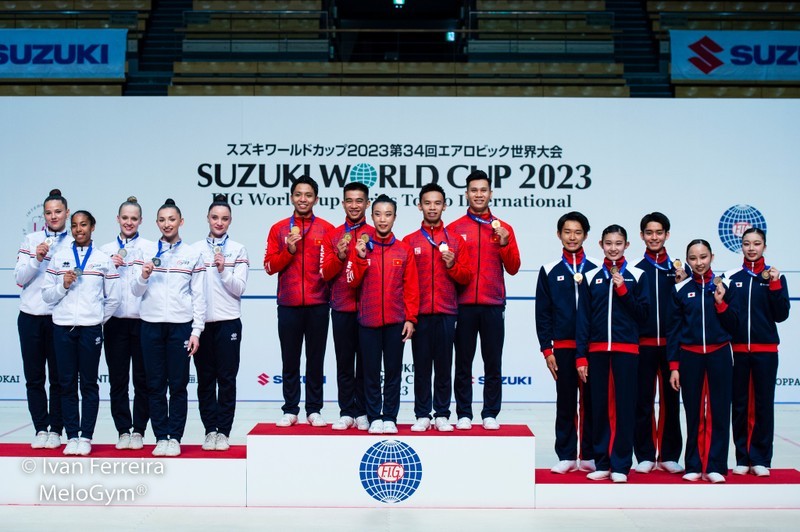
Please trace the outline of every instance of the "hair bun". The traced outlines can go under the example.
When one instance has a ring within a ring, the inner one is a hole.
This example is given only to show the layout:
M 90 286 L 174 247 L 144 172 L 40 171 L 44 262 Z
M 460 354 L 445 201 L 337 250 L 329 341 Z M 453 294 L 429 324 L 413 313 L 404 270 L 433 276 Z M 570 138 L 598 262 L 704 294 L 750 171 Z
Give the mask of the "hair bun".
M 60 190 L 61 189 L 54 188 L 56 189 L 52 189 L 49 194 L 51 196 L 61 196 L 62 194 Z
M 171 198 L 167 198 L 165 201 L 164 205 L 168 205 L 172 206 L 176 205 L 175 201 Z
M 213 200 L 214 202 L 227 203 L 228 199 L 227 195 L 219 193 L 214 195 Z
M 126 201 L 132 203 L 137 203 L 137 201 L 138 201 L 136 196 L 129 196 Z

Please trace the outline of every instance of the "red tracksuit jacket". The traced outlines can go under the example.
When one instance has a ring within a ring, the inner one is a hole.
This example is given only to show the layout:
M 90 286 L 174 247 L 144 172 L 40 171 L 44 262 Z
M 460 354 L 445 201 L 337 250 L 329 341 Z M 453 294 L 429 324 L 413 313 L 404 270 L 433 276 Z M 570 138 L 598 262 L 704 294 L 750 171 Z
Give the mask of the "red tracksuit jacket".
M 320 263 L 322 278 L 330 284 L 331 293 L 330 298 L 330 305 L 333 310 L 344 312 L 357 312 L 357 289 L 348 284 L 343 274 L 347 259 L 341 261 L 338 256 L 337 245 L 346 233 L 351 234 L 351 239 L 348 245 L 348 258 L 357 241 L 364 233 L 372 237 L 375 233 L 374 227 L 367 225 L 364 218 L 362 221 L 352 225 L 346 222 L 342 225 L 331 230 L 325 236 L 321 250 Z

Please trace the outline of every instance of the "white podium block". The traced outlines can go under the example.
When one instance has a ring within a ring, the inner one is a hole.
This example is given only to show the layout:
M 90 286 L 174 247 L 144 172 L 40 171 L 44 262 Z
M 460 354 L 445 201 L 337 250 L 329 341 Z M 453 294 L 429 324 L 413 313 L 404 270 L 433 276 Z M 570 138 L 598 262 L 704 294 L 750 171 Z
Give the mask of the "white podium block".
M 341 432 L 304 425 L 282 428 L 269 424 L 258 424 L 247 436 L 247 506 L 336 507 L 385 507 L 389 506 L 451 508 L 534 508 L 535 437 L 525 425 L 503 425 L 499 431 L 487 431 L 478 426 L 469 431 L 415 433 L 410 431 L 410 425 L 400 425 L 398 434 L 373 435 L 353 429 Z
M 246 448 L 236 445 L 226 452 L 205 452 L 197 445 L 183 445 L 181 457 L 152 457 L 153 444 L 141 450 L 116 450 L 113 445 L 93 445 L 92 455 L 85 457 L 63 455 L 63 449 L 33 449 L 27 444 L 0 444 L 0 504 L 47 505 L 146 506 L 244 506 L 246 502 Z M 208 489 L 208 485 L 225 487 L 223 489 Z

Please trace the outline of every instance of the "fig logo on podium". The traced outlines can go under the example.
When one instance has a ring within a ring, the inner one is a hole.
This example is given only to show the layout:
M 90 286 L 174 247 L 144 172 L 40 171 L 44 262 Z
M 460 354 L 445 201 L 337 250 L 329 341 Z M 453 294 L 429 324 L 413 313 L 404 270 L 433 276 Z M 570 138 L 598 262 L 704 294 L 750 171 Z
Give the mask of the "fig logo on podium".
M 362 485 L 368 494 L 377 501 L 389 504 L 399 503 L 409 498 L 419 487 L 422 476 L 422 464 L 416 451 L 407 444 L 403 442 L 392 440 L 384 440 L 373 445 L 366 451 L 361 460 L 359 472 Z

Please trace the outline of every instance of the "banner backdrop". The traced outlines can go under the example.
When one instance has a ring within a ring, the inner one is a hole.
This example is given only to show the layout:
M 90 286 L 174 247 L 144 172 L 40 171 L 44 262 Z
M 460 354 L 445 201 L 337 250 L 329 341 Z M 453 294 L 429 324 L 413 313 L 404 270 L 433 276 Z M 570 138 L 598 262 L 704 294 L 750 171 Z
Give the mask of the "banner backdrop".
M 671 217 L 670 255 L 684 258 L 687 242 L 698 237 L 710 240 L 716 255 L 714 269 L 721 272 L 741 264 L 737 238 L 748 225 L 768 226 L 768 262 L 786 274 L 795 306 L 800 284 L 792 214 L 797 207 L 800 152 L 796 147 L 800 102 L 793 100 L 702 100 L 422 98 L 12 98 L 0 99 L 3 192 L 0 213 L 7 235 L 1 270 L 0 330 L 6 346 L 0 362 L 0 398 L 24 400 L 25 390 L 16 327 L 19 291 L 12 276 L 18 245 L 25 233 L 42 226 L 42 201 L 50 189 L 60 187 L 72 210 L 89 209 L 98 220 L 94 241 L 102 244 L 115 239 L 117 206 L 132 194 L 144 207 L 143 236 L 156 240 L 155 210 L 169 197 L 174 198 L 186 220 L 180 234 L 188 244 L 206 238 L 206 213 L 214 193 L 228 193 L 234 209 L 230 237 L 247 245 L 251 262 L 250 279 L 243 304 L 243 351 L 238 383 L 239 400 L 281 400 L 281 365 L 276 322 L 276 277 L 267 276 L 262 266 L 266 235 L 273 222 L 290 215 L 289 186 L 294 178 L 307 173 L 321 184 L 316 214 L 336 225 L 343 223 L 342 186 L 350 180 L 370 184 L 372 198 L 383 192 L 399 201 L 396 235 L 403 236 L 417 229 L 422 216 L 416 207 L 419 186 L 435 179 L 448 194 L 447 223 L 465 214 L 464 179 L 474 167 L 486 170 L 493 180 L 493 213 L 513 225 L 521 248 L 522 270 L 507 279 L 506 337 L 503 368 L 505 401 L 552 401 L 556 392 L 535 340 L 534 290 L 540 265 L 559 258 L 561 247 L 555 233 L 557 217 L 570 210 L 581 210 L 593 225 L 586 246 L 590 256 L 602 256 L 598 243 L 603 227 L 615 222 L 627 227 L 632 244 L 625 256 L 637 261 L 645 249 L 639 237 L 639 221 L 644 213 L 659 210 Z M 800 402 L 800 319 L 797 308 L 779 328 L 782 339 L 777 401 Z M 335 359 L 330 338 L 325 365 L 325 399 L 336 401 Z M 413 400 L 413 369 L 410 345 L 405 348 L 402 399 Z M 473 373 L 476 400 L 482 396 L 482 365 L 477 355 Z M 108 397 L 107 370 L 101 361 L 101 398 Z M 326 408 L 331 418 L 337 409 L 334 402 Z

